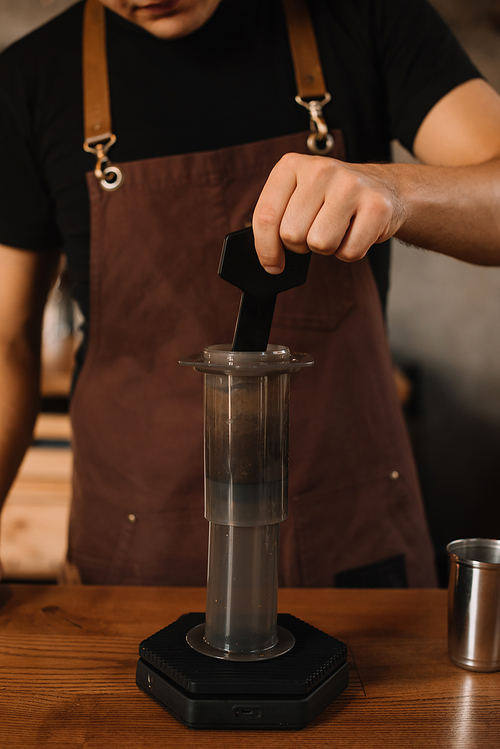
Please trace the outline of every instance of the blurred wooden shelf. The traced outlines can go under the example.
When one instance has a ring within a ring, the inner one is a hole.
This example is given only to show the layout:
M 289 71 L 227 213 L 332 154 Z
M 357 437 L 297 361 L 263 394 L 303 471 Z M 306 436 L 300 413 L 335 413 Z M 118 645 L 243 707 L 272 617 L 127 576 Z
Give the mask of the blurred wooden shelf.
M 5 577 L 9 579 L 53 580 L 58 579 L 65 559 L 67 547 L 67 530 L 69 518 L 71 491 L 72 452 L 70 447 L 71 431 L 68 415 L 41 414 L 37 421 L 34 433 L 35 439 L 62 441 L 62 447 L 32 447 L 28 450 L 2 511 L 0 526 L 0 555 Z
M 58 579 L 65 560 L 67 545 L 67 532 L 70 508 L 72 463 L 71 428 L 68 414 L 42 413 L 38 418 L 34 429 L 32 446 L 27 452 L 3 508 L 0 520 L 0 557 L 6 578 L 15 579 L 51 580 Z M 64 273 L 65 264 L 62 258 L 60 266 L 60 275 L 49 297 L 44 313 L 42 347 L 41 393 L 46 400 L 69 398 L 74 367 L 74 355 L 82 336 L 75 332 L 79 325 L 77 312 L 69 297 L 68 283 Z
M 42 356 L 41 392 L 43 397 L 68 396 L 70 392 L 72 377 L 74 366 L 74 354 L 77 344 L 77 336 L 68 336 L 68 337 L 43 346 Z
M 34 439 L 41 440 L 64 440 L 71 441 L 72 435 L 70 421 L 68 415 L 64 414 L 53 414 L 43 413 L 38 416 L 33 433 Z

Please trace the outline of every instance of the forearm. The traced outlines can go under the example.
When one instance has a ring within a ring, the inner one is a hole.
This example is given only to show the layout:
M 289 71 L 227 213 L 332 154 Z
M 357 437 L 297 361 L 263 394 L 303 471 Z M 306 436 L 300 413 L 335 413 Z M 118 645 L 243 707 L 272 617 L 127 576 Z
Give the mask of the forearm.
M 0 345 L 0 507 L 1 507 L 14 479 L 25 452 L 30 443 L 34 424 L 39 407 L 40 358 L 38 352 L 22 342 L 10 345 Z
M 394 235 L 403 241 L 472 263 L 495 266 L 500 264 L 500 158 L 485 163 L 468 166 L 444 167 L 404 164 L 372 166 L 381 176 L 385 176 L 399 206 L 401 225 Z
M 30 443 L 34 423 L 39 407 L 40 357 L 43 313 L 48 291 L 56 272 L 59 256 L 56 252 L 34 252 L 18 249 L 0 244 L 0 510 L 6 497 L 26 450 Z

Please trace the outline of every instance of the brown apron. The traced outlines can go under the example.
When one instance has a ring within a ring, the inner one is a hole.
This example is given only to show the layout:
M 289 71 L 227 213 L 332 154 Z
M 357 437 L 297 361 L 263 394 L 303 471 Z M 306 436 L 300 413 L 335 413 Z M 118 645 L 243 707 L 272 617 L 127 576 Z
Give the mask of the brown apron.
M 223 236 L 246 225 L 271 168 L 286 151 L 307 153 L 305 133 L 224 149 L 120 164 L 126 179 L 116 192 L 103 191 L 93 173 L 88 175 L 91 210 L 91 309 L 89 346 L 72 401 L 71 413 L 74 431 L 74 492 L 70 524 L 69 557 L 84 583 L 178 585 L 205 585 L 208 523 L 203 517 L 203 458 L 202 375 L 177 365 L 182 355 L 232 340 L 240 293 L 216 276 Z M 404 554 L 410 586 L 435 585 L 433 557 L 411 452 L 393 382 L 392 369 L 378 295 L 367 258 L 351 266 L 332 258 L 313 256 L 307 285 L 279 296 L 271 340 L 314 355 L 315 366 L 291 377 L 290 518 L 281 525 L 281 585 L 332 586 L 338 573 Z M 336 159 L 344 156 L 341 134 L 334 131 Z

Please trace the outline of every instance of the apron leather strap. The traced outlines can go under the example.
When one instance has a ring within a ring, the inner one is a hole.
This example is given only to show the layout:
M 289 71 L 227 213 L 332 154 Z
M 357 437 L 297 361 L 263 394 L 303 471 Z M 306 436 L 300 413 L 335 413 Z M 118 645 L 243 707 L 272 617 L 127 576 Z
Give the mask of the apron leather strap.
M 104 190 L 116 190 L 124 180 L 120 168 L 111 165 L 107 154 L 109 149 L 116 141 L 116 135 L 112 134 L 106 44 L 105 9 L 99 0 L 86 0 L 83 21 L 83 71 L 85 150 L 96 155 L 95 175 Z M 306 141 L 312 153 L 324 155 L 333 149 L 333 140 L 323 116 L 322 106 L 332 98 L 326 90 L 315 34 L 306 0 L 282 0 L 285 14 L 298 92 L 296 101 L 309 110 L 311 133 Z
M 294 67 L 298 95 L 305 100 L 323 100 L 326 90 L 316 39 L 307 3 L 303 0 L 282 0 L 286 18 L 289 40 Z
M 83 19 L 82 60 L 84 112 L 84 149 L 96 155 L 95 175 L 104 190 L 115 190 L 123 182 L 123 175 L 120 169 L 109 164 L 108 149 L 116 142 L 116 136 L 112 133 L 106 44 L 105 9 L 99 0 L 86 0 Z
M 306 0 L 282 0 L 286 21 L 298 93 L 295 101 L 309 110 L 311 133 L 307 141 L 308 148 L 314 154 L 325 155 L 332 150 L 334 143 L 323 116 L 322 107 L 331 100 L 331 95 L 327 92 L 318 50 L 314 29 Z
M 108 75 L 106 50 L 105 19 L 105 12 L 104 7 L 99 0 L 87 0 L 84 10 L 83 31 L 83 79 L 84 103 L 85 142 L 91 144 L 110 138 L 111 134 L 111 122 Z

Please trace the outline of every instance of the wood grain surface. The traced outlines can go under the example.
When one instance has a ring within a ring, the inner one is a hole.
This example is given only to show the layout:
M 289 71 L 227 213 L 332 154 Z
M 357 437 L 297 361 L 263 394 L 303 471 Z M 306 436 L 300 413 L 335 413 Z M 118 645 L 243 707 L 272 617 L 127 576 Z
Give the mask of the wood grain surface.
M 105 747 L 141 748 L 226 747 L 273 749 L 278 747 L 372 749 L 443 747 L 497 749 L 500 745 L 500 673 L 476 674 L 459 669 L 449 661 L 446 649 L 446 592 L 441 590 L 280 590 L 279 610 L 291 613 L 348 643 L 351 672 L 350 685 L 318 718 L 302 731 L 192 731 L 181 724 L 135 687 L 135 669 L 139 642 L 186 612 L 205 610 L 205 589 L 0 585 L 0 747 L 50 747 L 95 749 Z
M 5 578 L 13 580 L 59 580 L 66 555 L 71 491 L 72 452 L 69 447 L 46 447 L 32 446 L 27 452 L 2 510 L 0 526 L 0 556 Z M 37 421 L 35 435 L 38 439 L 65 440 L 71 435 L 68 416 L 45 415 Z

